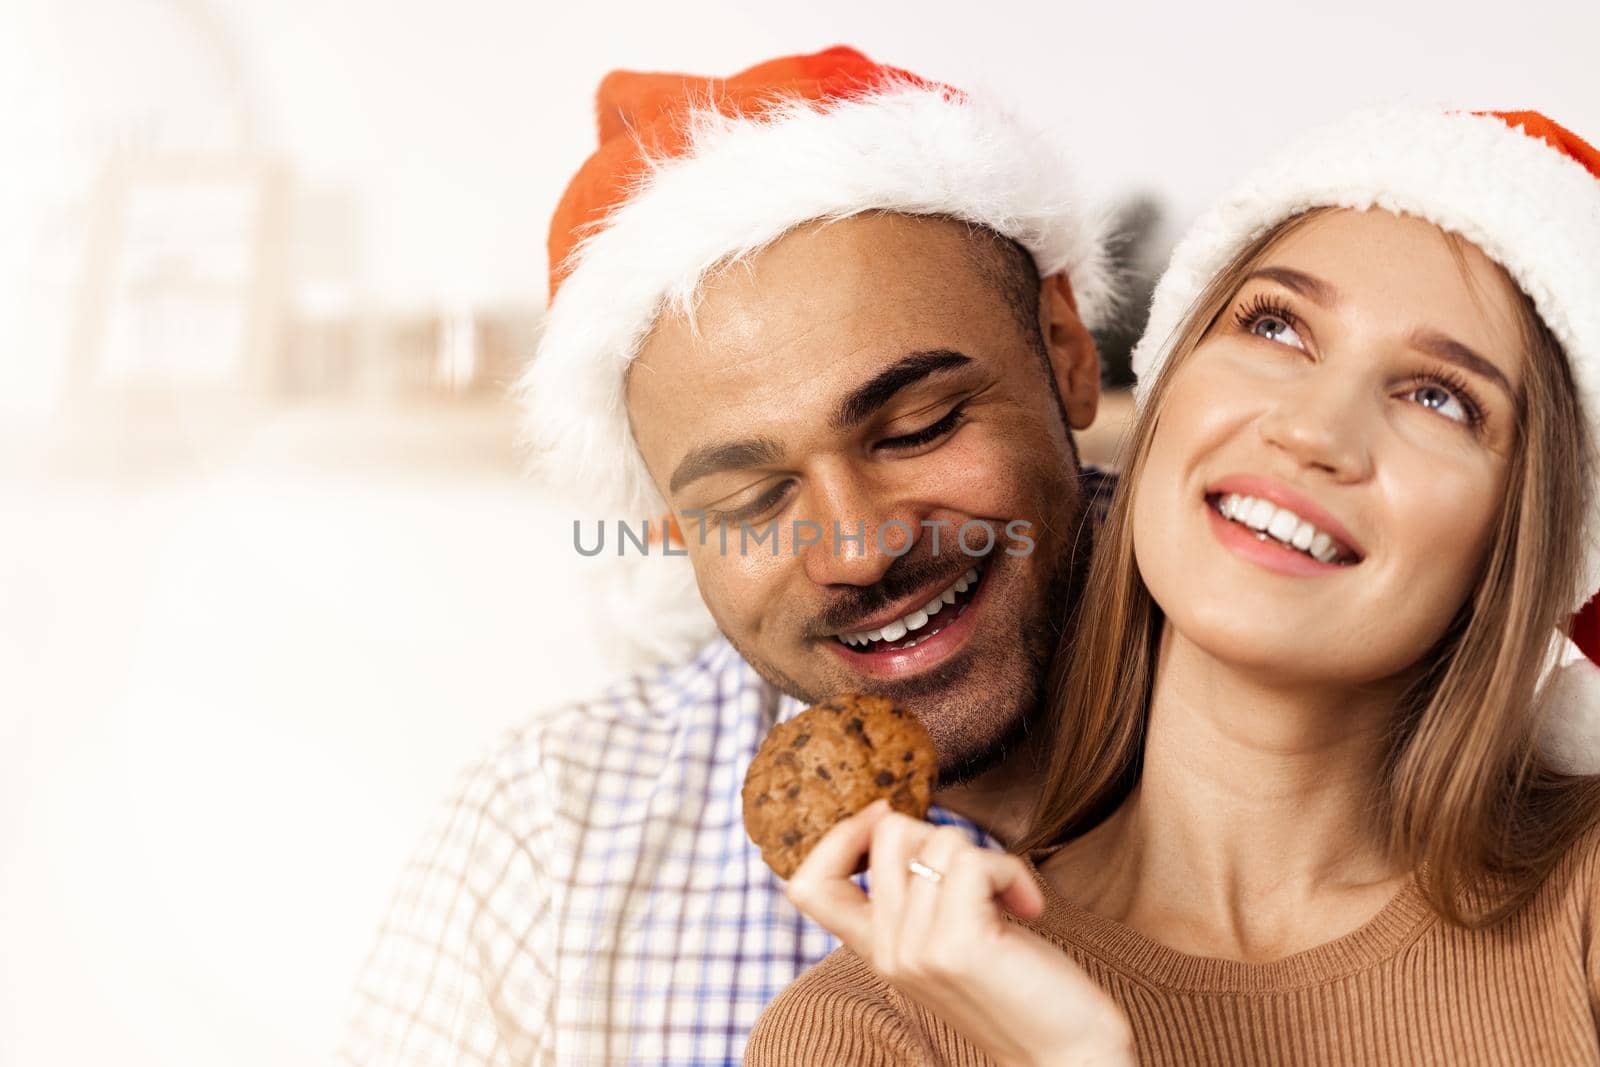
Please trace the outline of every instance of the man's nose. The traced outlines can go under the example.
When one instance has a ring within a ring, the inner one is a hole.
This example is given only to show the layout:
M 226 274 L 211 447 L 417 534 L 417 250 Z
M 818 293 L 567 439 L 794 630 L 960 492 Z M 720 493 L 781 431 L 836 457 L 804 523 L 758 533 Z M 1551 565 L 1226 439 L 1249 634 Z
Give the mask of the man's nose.
M 1268 412 L 1257 421 L 1262 441 L 1291 458 L 1300 467 L 1318 471 L 1339 481 L 1358 481 L 1371 473 L 1371 444 L 1378 414 L 1372 384 L 1322 365 L 1309 372 L 1275 398 Z
M 900 501 L 883 487 L 869 483 L 852 473 L 838 473 L 829 477 L 812 479 L 803 495 L 802 519 L 814 523 L 821 536 L 815 542 L 799 549 L 806 577 L 815 584 L 869 586 L 877 583 L 896 560 L 913 550 L 923 531 L 918 510 Z

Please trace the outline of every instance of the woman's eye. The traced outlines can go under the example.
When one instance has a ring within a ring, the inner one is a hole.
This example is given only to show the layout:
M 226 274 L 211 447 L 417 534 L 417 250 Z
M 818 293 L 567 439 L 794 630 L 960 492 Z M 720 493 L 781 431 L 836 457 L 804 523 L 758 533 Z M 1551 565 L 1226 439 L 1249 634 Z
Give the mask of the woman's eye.
M 1470 424 L 1473 420 L 1473 413 L 1466 404 L 1449 389 L 1437 383 L 1422 383 L 1409 390 L 1404 396 L 1424 407 L 1454 421 Z
M 1273 315 L 1265 315 L 1256 319 L 1250 327 L 1250 332 L 1257 336 L 1298 348 L 1304 348 L 1304 343 L 1292 325 L 1283 319 Z
M 1285 303 L 1273 296 L 1259 294 L 1242 305 L 1235 315 L 1238 327 L 1247 334 L 1304 351 L 1308 350 L 1307 344 L 1296 328 L 1297 318 Z

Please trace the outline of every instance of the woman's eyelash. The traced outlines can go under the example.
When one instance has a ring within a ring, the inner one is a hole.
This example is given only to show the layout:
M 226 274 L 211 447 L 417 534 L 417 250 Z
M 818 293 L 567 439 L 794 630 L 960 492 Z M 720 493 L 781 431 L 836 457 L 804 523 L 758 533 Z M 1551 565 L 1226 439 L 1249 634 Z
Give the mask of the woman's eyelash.
M 1466 411 L 1468 428 L 1478 430 L 1485 421 L 1485 409 L 1465 377 L 1460 372 L 1448 367 L 1438 367 L 1415 375 L 1407 382 L 1407 386 L 1412 388 L 1425 385 L 1439 386 L 1454 394 Z
M 1481 428 L 1486 419 L 1485 408 L 1463 375 L 1452 368 L 1438 367 L 1414 375 L 1405 383 L 1410 389 L 1431 384 L 1446 389 L 1459 400 L 1466 412 L 1466 426 L 1475 431 Z M 1257 294 L 1238 309 L 1234 317 L 1239 329 L 1251 334 L 1262 320 L 1277 320 L 1296 332 L 1300 327 L 1297 317 L 1291 309 L 1279 299 L 1265 294 Z
M 1257 294 L 1236 312 L 1235 321 L 1242 330 L 1249 332 L 1260 320 L 1268 318 L 1278 319 L 1291 328 L 1298 328 L 1298 319 L 1290 309 L 1280 301 L 1265 294 Z
M 964 405 L 958 405 L 937 421 L 922 429 L 909 434 L 883 440 L 878 446 L 895 450 L 913 448 L 930 442 L 954 430 L 964 416 Z

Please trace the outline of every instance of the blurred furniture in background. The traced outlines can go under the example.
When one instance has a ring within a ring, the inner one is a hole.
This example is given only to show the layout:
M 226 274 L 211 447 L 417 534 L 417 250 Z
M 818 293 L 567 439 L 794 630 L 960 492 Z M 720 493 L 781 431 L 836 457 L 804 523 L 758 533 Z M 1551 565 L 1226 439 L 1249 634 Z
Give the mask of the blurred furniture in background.
M 1076 437 L 1081 463 L 1109 471 L 1119 470 L 1122 464 L 1126 435 L 1131 426 L 1134 410 L 1132 394 L 1128 389 L 1109 389 L 1103 392 L 1094 423 L 1087 429 L 1078 433 Z
M 301 313 L 289 322 L 276 379 L 276 395 L 288 398 L 405 399 L 410 401 L 505 393 L 534 349 L 540 316 L 537 306 L 482 308 L 460 305 L 405 312 Z
M 269 160 L 251 156 L 167 156 L 153 154 L 113 157 L 99 180 L 93 209 L 70 383 L 72 395 L 117 393 L 258 391 L 270 386 L 279 360 L 284 303 L 287 175 Z
M 135 410 L 164 394 L 186 402 L 251 400 L 267 403 L 322 399 L 415 401 L 503 393 L 533 350 L 541 312 L 537 303 L 480 307 L 459 298 L 417 307 L 365 304 L 356 298 L 355 205 L 347 198 L 303 193 L 290 170 L 264 157 L 117 155 L 105 167 L 94 196 L 65 403 L 68 407 L 123 402 Z

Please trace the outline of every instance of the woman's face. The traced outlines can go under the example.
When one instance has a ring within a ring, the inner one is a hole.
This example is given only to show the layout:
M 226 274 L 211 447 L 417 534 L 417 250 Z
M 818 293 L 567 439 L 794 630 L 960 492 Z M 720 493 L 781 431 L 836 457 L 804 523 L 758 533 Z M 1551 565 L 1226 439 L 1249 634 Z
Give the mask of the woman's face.
M 1135 554 L 1142 576 L 1179 636 L 1221 660 L 1286 683 L 1359 684 L 1391 678 L 1417 662 L 1442 634 L 1478 579 L 1506 487 L 1508 458 L 1516 444 L 1516 402 L 1525 359 L 1514 294 L 1488 257 L 1425 222 L 1376 210 L 1329 212 L 1288 235 L 1252 272 L 1172 380 L 1133 500 Z

